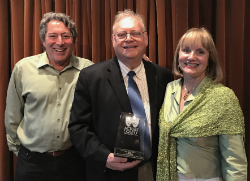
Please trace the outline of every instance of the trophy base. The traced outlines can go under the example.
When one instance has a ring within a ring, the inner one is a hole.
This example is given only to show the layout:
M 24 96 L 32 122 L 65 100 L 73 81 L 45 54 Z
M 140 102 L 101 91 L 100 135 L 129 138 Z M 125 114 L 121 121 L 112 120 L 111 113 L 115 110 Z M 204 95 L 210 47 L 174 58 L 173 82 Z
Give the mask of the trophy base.
M 138 160 L 144 160 L 144 153 L 140 151 L 131 150 L 119 148 L 114 148 L 114 156 L 121 157 L 130 158 Z

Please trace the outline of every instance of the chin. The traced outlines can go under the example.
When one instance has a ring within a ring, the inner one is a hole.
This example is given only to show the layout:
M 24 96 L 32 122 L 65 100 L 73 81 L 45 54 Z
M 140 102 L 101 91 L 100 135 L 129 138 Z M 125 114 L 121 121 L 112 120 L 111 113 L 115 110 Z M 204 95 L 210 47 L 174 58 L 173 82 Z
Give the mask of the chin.
M 134 57 L 138 55 L 135 53 L 130 52 L 132 53 L 127 53 L 123 54 L 124 56 L 129 57 Z
M 133 56 L 124 56 L 124 58 L 129 59 L 133 59 L 137 57 Z

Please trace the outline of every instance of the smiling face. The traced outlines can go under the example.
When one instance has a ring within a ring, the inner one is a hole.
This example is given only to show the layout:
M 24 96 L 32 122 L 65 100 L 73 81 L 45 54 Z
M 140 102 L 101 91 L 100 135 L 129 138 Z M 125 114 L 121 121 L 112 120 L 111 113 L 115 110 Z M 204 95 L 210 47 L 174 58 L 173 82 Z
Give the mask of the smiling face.
M 51 64 L 56 68 L 59 66 L 64 67 L 68 65 L 74 46 L 72 35 L 69 29 L 65 26 L 63 22 L 54 20 L 51 20 L 47 25 L 47 31 L 45 35 L 45 39 L 43 43 L 44 48 L 45 47 L 48 58 Z
M 148 40 L 147 33 L 143 31 L 143 27 L 139 21 L 137 19 L 129 17 L 126 17 L 114 25 L 112 39 L 113 45 L 117 58 L 121 61 L 127 66 L 130 67 L 129 65 L 133 64 L 138 66 L 141 62 L 142 61 L 142 57 L 148 44 Z M 128 33 L 126 37 L 123 39 L 119 39 L 119 34 L 120 32 L 124 32 Z M 133 33 L 133 32 L 140 32 L 142 36 L 137 36 L 135 33 L 136 37 L 131 36 L 129 33 Z
M 202 46 L 201 42 L 197 41 L 196 42 L 188 43 L 182 43 L 184 44 L 180 47 L 179 54 L 179 64 L 180 68 L 183 72 L 184 77 L 197 78 L 204 78 L 206 74 L 206 69 L 208 65 L 209 55 L 209 53 L 207 49 Z

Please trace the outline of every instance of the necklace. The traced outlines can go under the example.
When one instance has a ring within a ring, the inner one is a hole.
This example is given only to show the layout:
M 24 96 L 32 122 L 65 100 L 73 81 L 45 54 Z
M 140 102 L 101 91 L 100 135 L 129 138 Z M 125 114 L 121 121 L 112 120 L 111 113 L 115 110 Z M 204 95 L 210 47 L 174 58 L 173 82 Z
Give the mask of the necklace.
M 195 84 L 197 85 L 192 88 L 193 89 L 187 90 L 186 86 L 184 87 L 184 81 L 182 85 L 184 88 L 186 92 L 184 96 L 183 97 L 184 101 L 186 101 L 188 97 L 200 83 L 201 82 L 203 78 L 197 82 L 199 83 L 197 84 Z
M 188 97 L 193 91 L 196 87 L 197 86 L 194 87 L 190 90 L 188 91 L 185 86 L 184 90 L 185 88 L 185 91 L 187 91 L 183 97 L 184 101 L 185 99 L 185 102 Z

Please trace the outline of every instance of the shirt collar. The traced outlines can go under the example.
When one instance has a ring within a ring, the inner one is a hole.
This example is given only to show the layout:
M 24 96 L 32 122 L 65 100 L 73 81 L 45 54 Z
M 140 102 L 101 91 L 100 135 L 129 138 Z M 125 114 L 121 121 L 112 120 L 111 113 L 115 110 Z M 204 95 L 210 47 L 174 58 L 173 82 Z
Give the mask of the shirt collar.
M 49 65 L 50 64 L 46 53 L 45 51 L 43 54 L 42 52 L 42 55 L 38 62 L 37 67 L 38 69 L 43 67 L 44 66 Z
M 47 57 L 46 50 L 43 54 L 42 52 L 42 55 L 38 62 L 37 67 L 38 69 L 43 67 L 46 66 L 52 66 L 49 62 L 48 55 Z M 68 65 L 64 68 L 66 69 L 72 67 L 73 67 L 79 70 L 80 71 L 81 69 L 79 59 L 76 59 L 78 58 L 72 55 L 70 57 L 70 61 Z
M 127 75 L 129 71 L 131 71 L 129 68 L 118 59 L 118 62 L 120 66 L 123 78 L 124 80 L 127 76 L 129 75 Z M 132 71 L 134 71 L 136 75 L 135 76 L 140 79 L 141 79 L 143 75 L 144 65 L 142 61 L 139 66 Z
M 201 88 L 206 81 L 207 77 L 204 77 L 203 79 L 198 85 L 191 95 L 191 96 L 195 96 L 193 97 L 197 96 L 200 91 Z
M 193 100 L 198 94 L 199 93 L 202 86 L 207 78 L 206 76 L 198 85 L 195 89 L 189 96 L 187 100 L 188 101 Z M 180 91 L 179 93 L 181 93 L 181 88 L 183 83 L 183 78 L 182 78 L 178 80 L 177 80 L 176 84 L 172 91 L 172 95 L 173 94 L 177 92 Z

